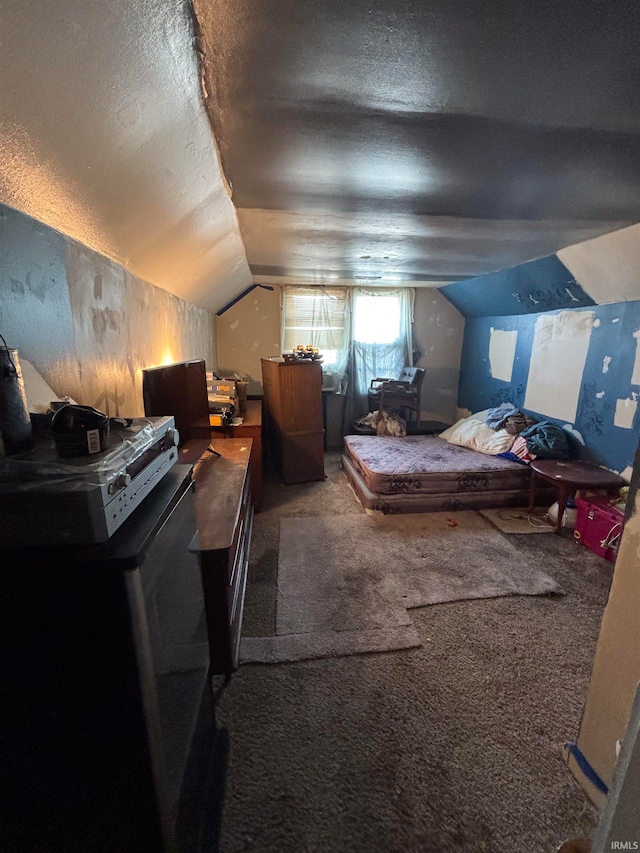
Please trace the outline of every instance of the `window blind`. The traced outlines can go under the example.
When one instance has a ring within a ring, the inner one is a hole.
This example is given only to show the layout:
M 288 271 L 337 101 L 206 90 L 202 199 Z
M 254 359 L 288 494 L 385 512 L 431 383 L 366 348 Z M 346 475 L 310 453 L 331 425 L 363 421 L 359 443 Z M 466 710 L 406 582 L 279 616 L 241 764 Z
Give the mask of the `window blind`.
M 342 351 L 345 338 L 345 322 L 347 299 L 346 288 L 314 287 L 288 287 L 284 289 L 283 308 L 283 351 L 293 350 L 299 345 L 310 345 L 317 348 L 322 352 L 329 351 Z

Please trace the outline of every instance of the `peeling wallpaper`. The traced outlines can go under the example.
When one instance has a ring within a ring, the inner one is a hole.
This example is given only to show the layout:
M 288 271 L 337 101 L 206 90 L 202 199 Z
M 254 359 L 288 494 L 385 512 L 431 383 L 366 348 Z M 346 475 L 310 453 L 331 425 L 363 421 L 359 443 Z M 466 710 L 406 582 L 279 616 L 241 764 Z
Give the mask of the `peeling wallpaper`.
M 640 434 L 640 419 L 636 412 L 640 377 L 636 372 L 637 332 L 640 327 L 640 300 L 545 314 L 467 318 L 462 354 L 459 406 L 475 412 L 507 400 L 539 417 L 554 420 L 563 427 L 567 423 L 583 437 L 586 447 L 574 444 L 581 458 L 623 473 L 632 466 Z M 518 332 L 511 382 L 492 377 L 490 355 L 491 329 Z M 536 330 L 548 318 L 560 318 L 565 329 L 564 343 L 548 362 L 540 359 L 541 350 L 536 341 Z M 552 416 L 571 397 L 575 397 L 575 418 L 569 420 Z M 586 328 L 581 315 L 589 315 L 590 330 Z M 526 409 L 525 402 L 536 401 L 536 408 Z M 584 349 L 584 357 L 578 358 L 578 349 Z M 538 365 L 535 376 L 531 367 Z
M 564 249 L 553 255 L 492 274 L 442 287 L 440 292 L 466 316 L 458 402 L 462 408 L 478 411 L 506 399 L 538 416 L 569 424 L 583 437 L 586 447 L 575 446 L 584 458 L 626 474 L 631 470 L 640 432 L 637 401 L 640 393 L 640 225 L 634 225 Z M 509 362 L 510 373 L 492 368 L 492 358 Z M 515 352 L 506 353 L 505 344 L 510 336 L 516 335 Z
M 594 301 L 563 263 L 554 254 L 546 257 L 497 272 L 458 282 L 440 288 L 440 292 L 466 317 L 490 316 L 535 313 L 557 309 L 593 305 Z
M 601 304 L 640 299 L 640 223 L 603 236 L 574 245 L 558 251 L 557 256 L 595 301 Z
M 80 403 L 92 405 L 112 415 L 138 416 L 143 414 L 141 369 L 145 367 L 192 358 L 204 357 L 210 370 L 215 366 L 214 318 L 212 314 L 138 278 L 108 258 L 15 210 L 0 205 L 0 330 L 10 346 L 18 347 L 20 356 L 29 360 L 60 396 L 67 394 Z

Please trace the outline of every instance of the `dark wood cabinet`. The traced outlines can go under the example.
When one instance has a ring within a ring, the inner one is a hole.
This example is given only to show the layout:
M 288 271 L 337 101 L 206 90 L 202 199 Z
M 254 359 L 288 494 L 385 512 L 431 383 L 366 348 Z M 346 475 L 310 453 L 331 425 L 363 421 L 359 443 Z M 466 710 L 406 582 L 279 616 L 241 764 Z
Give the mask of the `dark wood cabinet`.
M 323 421 L 325 432 L 325 450 L 342 450 L 343 446 L 345 410 L 346 404 L 346 394 L 336 392 L 332 390 L 322 392 L 323 400 Z
M 196 558 L 187 551 L 196 525 L 190 466 L 176 465 L 107 543 L 98 546 L 2 550 L 1 604 L 3 631 L 0 667 L 2 695 L 2 763 L 0 769 L 0 839 L 4 850 L 72 851 L 81 850 L 120 853 L 175 851 L 182 853 L 216 848 L 221 805 L 216 777 L 224 771 L 226 734 L 217 731 L 207 683 L 209 655 L 204 622 L 204 602 Z
M 198 555 L 204 592 L 207 635 L 210 653 L 210 673 L 228 675 L 237 668 L 239 645 L 254 504 L 261 500 L 262 469 L 260 400 L 247 407 L 247 425 L 224 428 L 221 434 L 210 427 L 204 361 L 196 360 L 143 371 L 145 414 L 165 413 L 181 419 L 181 441 L 178 454 L 179 461 L 195 464 L 194 474 L 197 533 L 190 545 L 190 550 Z M 252 493 L 251 470 L 257 470 L 258 486 Z M 210 450 L 205 450 L 210 439 L 214 439 Z M 257 435 L 255 447 L 253 435 Z
M 262 359 L 262 368 L 265 410 L 269 447 L 284 482 L 290 484 L 324 479 L 324 439 L 322 401 L 322 365 L 311 361 L 285 362 L 281 359 Z
M 217 447 L 222 455 L 210 457 L 205 463 L 195 469 L 197 534 L 189 548 L 198 555 L 204 593 L 207 633 L 210 655 L 210 673 L 228 675 L 237 669 L 253 516 L 250 485 L 250 460 L 252 440 L 235 438 L 218 443 Z
M 142 371 L 144 408 L 146 416 L 160 416 L 173 415 L 182 442 L 199 438 L 208 438 L 210 429 L 208 401 L 206 386 L 206 368 L 204 359 L 196 359 L 154 368 L 147 368 Z
M 12 851 L 119 853 L 216 853 L 218 844 L 229 734 L 217 727 L 208 678 L 211 673 L 230 673 L 237 665 L 252 520 L 249 466 L 251 439 L 232 439 L 219 443 L 221 457 L 205 451 L 209 441 L 187 442 L 179 451 L 179 460 L 108 542 L 91 547 L 0 548 L 0 620 L 3 626 L 0 647 L 0 847 Z

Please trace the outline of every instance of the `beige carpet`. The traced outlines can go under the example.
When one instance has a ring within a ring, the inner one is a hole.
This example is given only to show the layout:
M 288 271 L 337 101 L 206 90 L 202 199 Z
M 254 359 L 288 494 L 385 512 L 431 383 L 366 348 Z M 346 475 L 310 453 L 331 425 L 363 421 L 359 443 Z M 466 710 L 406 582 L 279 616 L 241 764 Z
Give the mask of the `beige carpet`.
M 524 565 L 514 545 L 476 512 L 457 512 L 451 518 L 442 513 L 373 517 L 365 515 L 322 516 L 283 519 L 280 526 L 276 636 L 242 639 L 241 661 L 270 663 L 417 647 L 420 643 L 409 614 L 408 609 L 456 600 L 556 593 L 563 591 L 550 576 Z

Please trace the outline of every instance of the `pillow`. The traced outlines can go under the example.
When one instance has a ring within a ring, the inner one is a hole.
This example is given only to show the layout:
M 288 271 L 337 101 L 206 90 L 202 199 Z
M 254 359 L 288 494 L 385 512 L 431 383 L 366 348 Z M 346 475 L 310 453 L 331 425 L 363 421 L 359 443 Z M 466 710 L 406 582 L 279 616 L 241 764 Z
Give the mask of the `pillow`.
M 486 417 L 491 410 L 487 409 L 477 413 L 475 413 L 465 418 L 462 418 L 439 434 L 441 438 L 448 440 L 453 431 L 457 429 L 463 422 L 470 420 L 479 420 L 484 423 Z
M 449 438 L 457 428 L 468 420 L 468 418 L 462 418 L 439 434 L 439 437 L 444 438 L 442 439 L 448 440 Z
M 465 419 L 462 423 L 455 424 L 447 441 L 452 444 L 465 447 L 490 455 L 497 455 L 510 449 L 514 441 L 515 437 L 502 430 L 495 431 L 489 427 L 482 421 L 472 418 Z
M 477 420 L 481 420 L 484 423 L 489 414 L 493 410 L 489 409 L 486 409 L 476 413 L 473 413 L 470 417 Z

